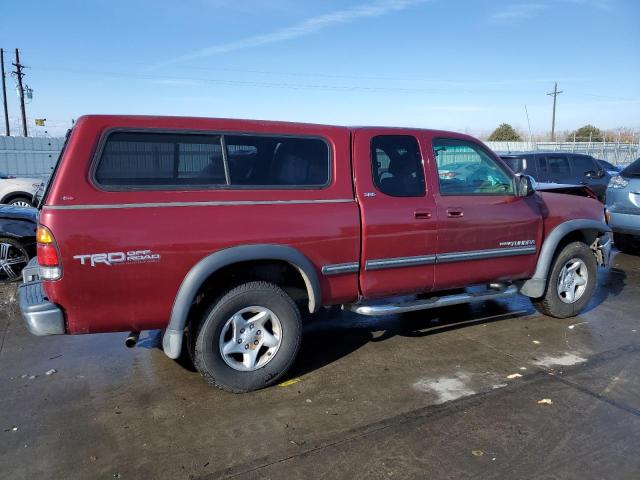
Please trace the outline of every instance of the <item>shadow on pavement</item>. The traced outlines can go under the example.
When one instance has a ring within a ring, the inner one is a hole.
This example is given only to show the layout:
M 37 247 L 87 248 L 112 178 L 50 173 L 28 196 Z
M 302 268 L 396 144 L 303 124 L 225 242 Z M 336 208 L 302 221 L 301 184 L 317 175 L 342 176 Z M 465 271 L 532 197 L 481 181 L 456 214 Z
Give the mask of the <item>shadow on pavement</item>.
M 594 309 L 611 297 L 617 297 L 625 289 L 627 274 L 622 270 L 616 267 L 612 267 L 608 269 L 601 268 L 598 272 L 599 277 L 598 281 L 598 285 L 593 294 L 591 299 L 582 313 L 588 312 Z
M 286 378 L 299 376 L 321 368 L 347 356 L 370 342 L 382 342 L 397 336 L 404 337 L 423 337 L 480 324 L 485 324 L 517 318 L 532 314 L 534 310 L 528 300 L 524 299 L 515 305 L 511 302 L 490 301 L 474 305 L 460 305 L 416 312 L 400 315 L 377 317 L 366 317 L 342 311 L 338 308 L 332 308 L 321 312 L 306 325 L 301 351 Z

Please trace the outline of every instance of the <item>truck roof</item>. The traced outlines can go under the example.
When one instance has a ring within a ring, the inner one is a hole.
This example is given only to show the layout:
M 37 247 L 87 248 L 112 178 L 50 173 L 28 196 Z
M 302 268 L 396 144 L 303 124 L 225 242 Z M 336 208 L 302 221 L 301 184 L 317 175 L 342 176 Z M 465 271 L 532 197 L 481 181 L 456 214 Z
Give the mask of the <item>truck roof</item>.
M 592 156 L 584 153 L 558 150 L 537 150 L 535 151 L 513 152 L 503 153 L 505 152 L 498 152 L 498 155 L 502 158 L 508 158 L 528 156 L 548 155 L 551 154 L 561 155 L 580 156 L 590 157 Z
M 316 131 L 325 129 L 329 130 L 342 129 L 353 132 L 361 130 L 378 130 L 427 132 L 448 135 L 460 135 L 459 133 L 443 130 L 412 127 L 386 126 L 366 126 L 362 125 L 348 126 L 299 122 L 250 119 L 241 119 L 210 117 L 169 116 L 100 114 L 89 114 L 81 116 L 75 124 L 90 123 L 98 123 L 108 127 L 147 126 L 151 128 L 176 128 L 183 129 L 187 127 L 196 129 L 201 128 L 220 128 L 221 123 L 238 129 L 242 127 L 254 129 L 259 131 L 263 128 L 276 127 L 285 127 L 303 130 L 307 129 Z

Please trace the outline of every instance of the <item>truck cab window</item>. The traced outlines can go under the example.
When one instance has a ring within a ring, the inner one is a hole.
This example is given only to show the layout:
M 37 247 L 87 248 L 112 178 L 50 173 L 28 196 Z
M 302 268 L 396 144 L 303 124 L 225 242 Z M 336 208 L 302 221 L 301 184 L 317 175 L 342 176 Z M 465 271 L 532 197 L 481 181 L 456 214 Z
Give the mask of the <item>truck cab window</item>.
M 407 135 L 385 135 L 372 138 L 371 149 L 372 172 L 374 183 L 379 190 L 386 195 L 398 197 L 420 197 L 425 195 L 425 186 L 424 171 L 419 146 L 415 137 Z
M 514 194 L 512 178 L 494 159 L 479 146 L 469 141 L 455 139 L 437 138 L 433 140 L 433 149 L 437 167 L 441 195 L 510 195 Z

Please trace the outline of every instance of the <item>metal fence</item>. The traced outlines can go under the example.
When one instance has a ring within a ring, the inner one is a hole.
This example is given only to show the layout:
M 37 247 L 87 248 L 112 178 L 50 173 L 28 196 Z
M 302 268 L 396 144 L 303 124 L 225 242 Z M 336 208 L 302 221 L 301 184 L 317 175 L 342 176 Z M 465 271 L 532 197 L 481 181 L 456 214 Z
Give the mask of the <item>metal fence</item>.
M 625 166 L 640 157 L 640 142 L 636 143 L 604 142 L 484 142 L 494 151 L 500 153 L 542 151 L 569 152 L 591 155 L 595 158 L 607 161 L 615 165 Z
M 58 137 L 45 138 L 41 137 L 22 137 L 0 136 L 0 172 L 16 176 L 27 177 L 45 177 L 50 175 L 64 142 L 64 137 Z

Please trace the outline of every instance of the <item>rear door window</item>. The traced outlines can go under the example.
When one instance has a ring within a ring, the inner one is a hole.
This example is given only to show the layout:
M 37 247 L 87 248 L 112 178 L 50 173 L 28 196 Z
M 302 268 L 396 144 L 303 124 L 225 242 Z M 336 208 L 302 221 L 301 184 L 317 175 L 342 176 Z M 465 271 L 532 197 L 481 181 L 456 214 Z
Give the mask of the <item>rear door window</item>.
M 397 197 L 415 197 L 424 196 L 426 192 L 423 165 L 418 143 L 415 137 L 408 135 L 384 135 L 373 137 L 371 145 L 371 154 L 373 181 L 377 188 L 386 195 Z
M 594 160 L 590 157 L 586 156 L 576 156 L 571 158 L 571 164 L 574 175 L 575 178 L 582 179 L 587 172 L 596 172 L 602 169 L 596 165 Z
M 547 155 L 545 164 L 546 168 L 547 180 L 556 183 L 572 183 L 572 176 L 568 158 L 564 155 Z
M 549 172 L 556 175 L 569 175 L 570 171 L 569 163 L 566 157 L 547 157 L 547 167 Z
M 103 147 L 95 172 L 95 180 L 97 184 L 108 189 L 190 189 L 224 187 L 229 188 L 287 188 L 291 187 L 308 188 L 322 188 L 330 182 L 330 154 L 328 145 L 323 139 L 265 135 L 240 135 L 164 133 L 148 132 L 114 132 L 109 135 Z

